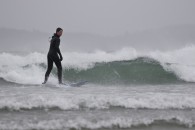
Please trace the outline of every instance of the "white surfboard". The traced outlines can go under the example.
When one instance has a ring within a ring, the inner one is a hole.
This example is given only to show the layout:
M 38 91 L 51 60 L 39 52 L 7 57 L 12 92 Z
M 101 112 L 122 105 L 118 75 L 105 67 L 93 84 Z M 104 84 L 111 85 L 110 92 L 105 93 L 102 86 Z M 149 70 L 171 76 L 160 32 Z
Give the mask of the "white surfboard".
M 81 87 L 81 86 L 86 84 L 88 81 L 80 81 L 80 82 L 68 84 L 69 86 L 74 87 Z
M 47 84 L 42 84 L 42 86 L 49 87 L 55 87 L 53 86 L 62 87 L 81 87 L 81 86 L 86 84 L 88 81 L 79 81 L 81 82 L 71 83 L 57 84 L 58 85 L 50 84 L 45 83 Z

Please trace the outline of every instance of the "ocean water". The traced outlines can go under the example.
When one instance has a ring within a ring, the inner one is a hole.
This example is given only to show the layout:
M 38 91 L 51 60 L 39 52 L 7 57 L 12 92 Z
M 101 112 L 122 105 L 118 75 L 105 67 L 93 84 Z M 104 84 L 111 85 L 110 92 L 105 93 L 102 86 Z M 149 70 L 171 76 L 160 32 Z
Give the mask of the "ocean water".
M 26 54 L 12 53 L 4 52 L 0 54 L 0 129 L 19 130 L 93 130 L 119 130 L 123 129 L 134 130 L 195 130 L 195 77 L 195 46 L 187 46 L 180 49 L 164 52 L 160 51 L 140 52 L 132 48 L 126 48 L 113 52 L 106 52 L 98 50 L 90 53 L 72 52 L 63 52 L 64 61 L 62 61 L 63 69 L 63 79 L 65 83 L 77 82 L 87 80 L 87 84 L 80 87 L 59 86 L 58 84 L 56 67 L 54 67 L 46 85 L 40 85 L 43 81 L 45 72 L 47 68 L 47 63 L 46 54 L 35 52 Z

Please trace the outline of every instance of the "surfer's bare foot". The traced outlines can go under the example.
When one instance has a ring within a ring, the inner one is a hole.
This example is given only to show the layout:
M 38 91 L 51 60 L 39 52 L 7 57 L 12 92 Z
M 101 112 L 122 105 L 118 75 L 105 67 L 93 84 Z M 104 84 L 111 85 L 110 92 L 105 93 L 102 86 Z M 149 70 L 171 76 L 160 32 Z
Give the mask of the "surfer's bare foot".
M 62 83 L 58 83 L 61 85 L 65 85 L 67 84 L 60 82 Z
M 46 84 L 47 80 L 48 80 L 48 76 L 45 76 L 45 79 L 43 83 L 41 84 Z
M 46 81 L 45 81 L 41 84 L 46 84 Z

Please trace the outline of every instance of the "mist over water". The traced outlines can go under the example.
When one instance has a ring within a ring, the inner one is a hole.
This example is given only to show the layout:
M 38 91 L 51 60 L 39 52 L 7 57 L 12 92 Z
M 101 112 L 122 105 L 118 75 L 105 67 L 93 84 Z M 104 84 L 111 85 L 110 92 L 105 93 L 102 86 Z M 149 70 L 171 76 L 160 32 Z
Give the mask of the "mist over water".
M 142 31 L 136 31 L 132 33 L 125 32 L 124 34 L 112 36 L 105 36 L 101 34 L 90 33 L 78 32 L 68 32 L 64 29 L 64 33 L 61 38 L 61 42 L 60 49 L 64 52 L 93 52 L 97 50 L 100 50 L 108 52 L 117 51 L 124 48 L 134 48 L 140 51 L 153 51 L 157 50 L 164 51 L 169 51 L 185 47 L 186 46 L 193 45 L 195 42 L 195 36 L 194 38 L 195 30 L 195 25 L 191 24 L 173 26 L 169 26 L 162 28 L 154 29 L 152 30 L 150 29 Z M 51 32 L 47 33 L 42 32 L 34 30 L 35 31 L 29 31 L 18 29 L 20 30 L 5 28 L 0 28 L 1 47 L 0 50 L 2 52 L 16 52 L 20 53 L 25 52 L 25 53 L 34 52 L 38 52 L 47 53 L 49 48 L 49 37 L 51 37 L 56 30 L 52 30 Z

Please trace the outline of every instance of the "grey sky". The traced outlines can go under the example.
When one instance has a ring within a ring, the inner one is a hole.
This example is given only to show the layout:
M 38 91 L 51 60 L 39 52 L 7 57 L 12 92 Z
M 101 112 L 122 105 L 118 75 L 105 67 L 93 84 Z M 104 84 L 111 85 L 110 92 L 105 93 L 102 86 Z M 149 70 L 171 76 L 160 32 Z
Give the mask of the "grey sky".
M 33 30 L 33 29 L 48 32 L 54 31 L 55 28 L 59 26 L 63 28 L 67 32 L 87 32 L 100 34 L 105 35 L 118 35 L 122 34 L 127 31 L 132 32 L 139 30 L 158 28 L 171 25 L 190 24 L 195 24 L 195 0 L 1 0 L 0 9 L 0 16 L 1 18 L 0 27 L 7 27 L 20 29 Z

